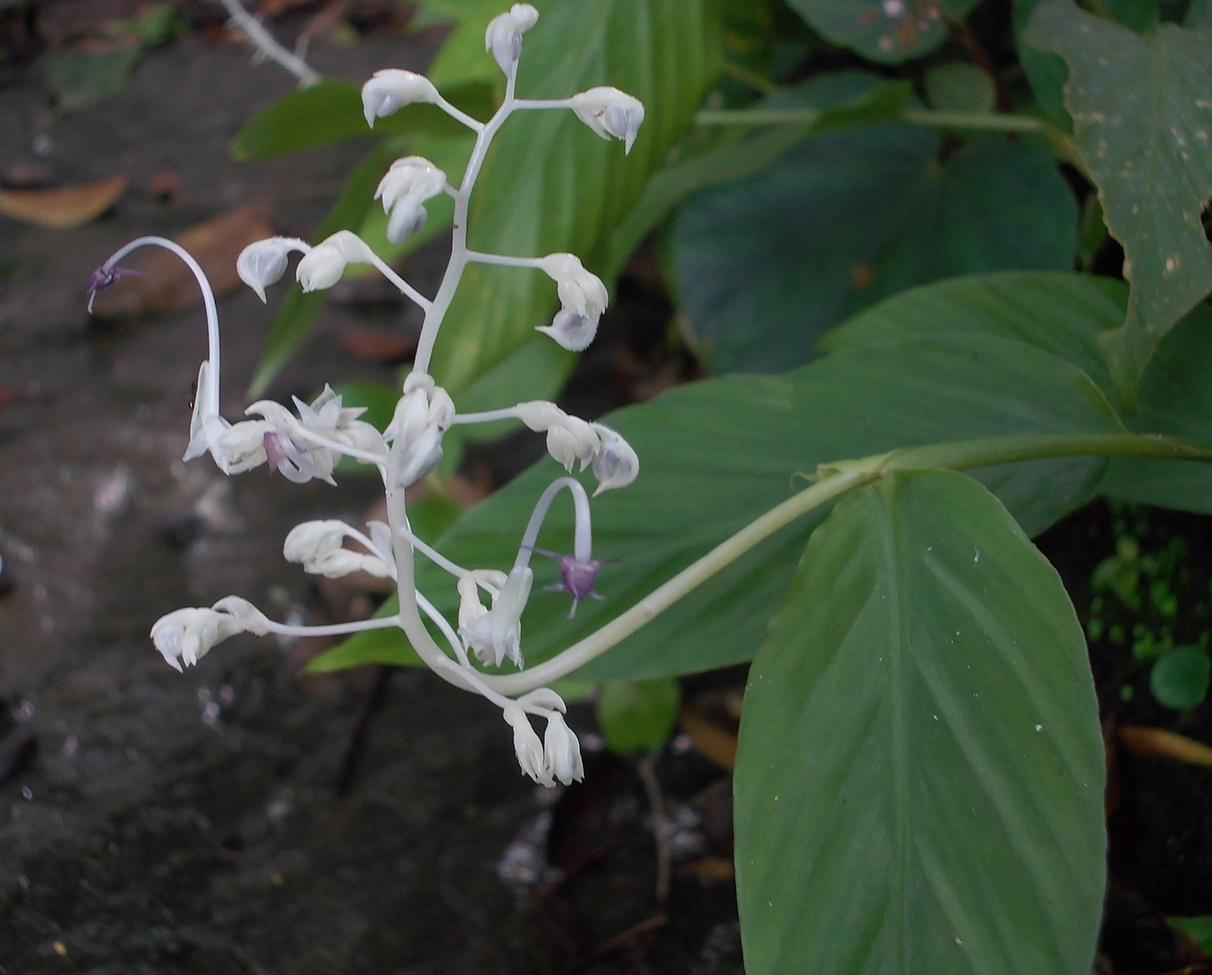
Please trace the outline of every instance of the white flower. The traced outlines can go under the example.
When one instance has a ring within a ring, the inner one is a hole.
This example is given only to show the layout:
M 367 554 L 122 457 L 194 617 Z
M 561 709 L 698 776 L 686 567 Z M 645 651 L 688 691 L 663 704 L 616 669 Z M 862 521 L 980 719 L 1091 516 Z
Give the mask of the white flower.
M 584 123 L 603 139 L 615 138 L 625 141 L 625 153 L 629 153 L 644 118 L 644 111 L 641 101 L 613 87 L 602 86 L 593 88 L 573 96 L 570 100 L 572 109 Z
M 283 555 L 287 561 L 302 564 L 307 573 L 336 578 L 358 571 L 363 571 L 380 578 L 389 578 L 392 574 L 391 568 L 380 557 L 343 548 L 343 541 L 350 531 L 344 523 L 337 520 L 303 522 L 290 531 L 284 542 Z
M 266 302 L 265 288 L 279 280 L 286 270 L 289 253 L 293 251 L 309 252 L 310 246 L 298 238 L 272 237 L 255 242 L 245 247 L 237 258 L 236 267 L 240 279 L 255 292 L 262 301 Z
M 214 421 L 218 420 L 220 429 L 225 423 L 218 414 L 218 404 L 212 400 L 212 389 L 210 380 L 211 366 L 209 359 L 201 363 L 194 389 L 194 403 L 191 417 L 190 439 L 182 461 L 189 461 L 207 452 L 210 442 L 210 433 L 217 432 Z
M 305 293 L 330 288 L 339 281 L 348 263 L 374 263 L 373 253 L 365 242 L 351 231 L 342 229 L 311 249 L 300 262 L 296 270 L 296 277 Z
M 455 411 L 453 401 L 443 388 L 436 386 L 432 378 L 422 373 L 411 373 L 404 383 L 404 394 L 398 402 L 392 420 L 383 434 L 384 439 L 392 444 L 389 477 L 392 483 L 404 487 L 410 486 L 430 474 L 442 457 L 442 438 L 454 421 Z
M 421 204 L 443 192 L 446 187 L 446 174 L 423 157 L 411 156 L 397 159 L 382 179 L 374 197 L 382 200 L 384 212 L 390 214 L 386 236 L 390 242 L 397 243 L 402 242 L 421 230 L 427 221 L 427 212 Z
M 513 567 L 498 595 L 493 601 L 493 608 L 473 621 L 470 626 L 460 629 L 459 634 L 465 645 L 482 663 L 499 667 L 505 658 L 510 658 L 521 670 L 523 661 L 520 645 L 521 637 L 521 615 L 527 601 L 533 580 L 533 572 L 527 567 Z
M 593 423 L 591 427 L 600 440 L 600 448 L 592 459 L 591 466 L 599 485 L 593 494 L 596 496 L 606 490 L 624 487 L 632 483 L 639 474 L 639 461 L 635 452 L 622 436 L 615 431 L 601 424 Z
M 460 605 L 458 617 L 459 630 L 469 629 L 489 612 L 480 599 L 479 590 L 483 587 L 494 601 L 498 598 L 507 581 L 506 573 L 495 570 L 473 570 L 460 577 L 457 583 L 457 590 L 460 596 Z
M 395 69 L 384 69 L 376 72 L 364 85 L 362 91 L 362 101 L 367 124 L 373 128 L 375 119 L 388 116 L 407 104 L 416 103 L 437 103 L 441 98 L 435 86 L 424 76 L 410 71 Z
M 371 425 L 357 419 L 365 410 L 361 408 L 343 408 L 340 396 L 327 386 L 310 406 L 294 397 L 294 403 L 299 415 L 297 419 L 282 405 L 272 401 L 259 401 L 247 407 L 246 414 L 262 416 L 261 421 L 246 421 L 231 428 L 251 426 L 243 440 L 248 441 L 260 430 L 260 444 L 255 448 L 251 442 L 244 443 L 248 458 L 236 469 L 227 469 L 212 445 L 217 464 L 228 473 L 237 473 L 265 462 L 293 483 L 304 483 L 312 479 L 321 479 L 333 485 L 332 473 L 338 458 L 338 451 L 317 441 L 323 440 L 387 459 L 387 448 L 381 436 Z
M 554 787 L 554 782 L 548 770 L 544 747 L 521 706 L 512 701 L 503 708 L 503 718 L 513 728 L 515 752 L 522 772 L 536 782 L 549 788 Z
M 583 267 L 579 259 L 571 254 L 557 253 L 545 256 L 539 263 L 540 268 L 555 281 L 562 308 L 550 326 L 540 326 L 536 330 L 550 335 L 563 347 L 571 351 L 581 351 L 591 343 L 596 333 L 597 324 L 608 303 L 608 293 L 602 281 Z
M 243 632 L 262 634 L 268 631 L 268 619 L 250 603 L 238 597 L 230 596 L 219 601 L 211 608 L 183 608 L 163 616 L 153 625 L 150 634 L 156 648 L 170 665 L 180 672 L 184 666 L 192 666 L 214 646 L 233 635 Z
M 544 756 L 545 772 L 565 785 L 569 785 L 574 781 L 581 781 L 584 777 L 583 763 L 577 736 L 568 726 L 559 711 L 553 711 L 546 716 L 547 726 L 544 738 Z
M 496 61 L 505 74 L 508 76 L 521 55 L 522 34 L 536 23 L 539 15 L 537 10 L 529 4 L 519 3 L 513 5 L 509 11 L 496 17 L 489 23 L 485 37 L 485 51 L 491 50 Z
M 547 433 L 547 448 L 553 458 L 570 473 L 575 462 L 579 460 L 582 470 L 594 460 L 600 450 L 601 442 L 592 425 L 582 419 L 569 415 L 551 403 L 544 401 L 532 401 L 516 405 L 516 414 L 532 430 Z

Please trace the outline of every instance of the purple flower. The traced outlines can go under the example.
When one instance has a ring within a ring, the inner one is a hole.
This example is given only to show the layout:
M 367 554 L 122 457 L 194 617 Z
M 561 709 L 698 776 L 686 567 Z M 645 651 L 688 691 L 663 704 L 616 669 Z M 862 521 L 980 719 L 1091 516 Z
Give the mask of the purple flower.
M 567 617 L 573 619 L 580 600 L 587 598 L 602 600 L 602 596 L 594 591 L 594 586 L 598 572 L 603 565 L 618 560 L 614 559 L 601 560 L 591 559 L 582 561 L 571 555 L 565 555 L 539 548 L 532 548 L 533 552 L 549 557 L 556 561 L 561 573 L 561 581 L 545 587 L 547 591 L 565 591 L 573 595 L 573 604 Z
M 91 313 L 94 298 L 97 292 L 105 289 L 111 286 L 123 277 L 148 277 L 145 273 L 134 269 L 119 267 L 109 267 L 103 266 L 96 269 L 90 276 L 87 288 L 87 293 L 89 297 L 89 304 L 88 309 Z

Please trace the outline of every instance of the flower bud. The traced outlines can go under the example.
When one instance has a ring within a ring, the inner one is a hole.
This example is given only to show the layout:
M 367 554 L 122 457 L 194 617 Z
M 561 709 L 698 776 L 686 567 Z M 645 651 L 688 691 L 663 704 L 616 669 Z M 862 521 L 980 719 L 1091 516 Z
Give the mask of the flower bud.
M 584 778 L 584 771 L 582 758 L 577 737 L 567 725 L 560 711 L 554 711 L 547 715 L 547 726 L 544 738 L 544 762 L 546 774 L 553 777 L 565 785 L 569 785 Z
M 494 18 L 487 27 L 485 38 L 485 51 L 491 50 L 496 61 L 503 72 L 508 75 L 520 57 L 523 33 L 532 27 L 537 21 L 539 13 L 531 4 L 518 3 L 513 5 L 509 11 Z
M 572 97 L 570 101 L 572 109 L 584 123 L 603 139 L 615 138 L 625 141 L 625 153 L 629 153 L 644 118 L 644 109 L 640 101 L 613 87 L 603 86 L 593 88 Z
M 554 787 L 554 781 L 548 770 L 545 749 L 533 728 L 526 714 L 518 704 L 511 702 L 503 708 L 503 718 L 513 728 L 515 753 L 518 759 L 522 772 L 536 782 L 549 788 Z
M 499 667 L 507 656 L 520 669 L 523 665 L 520 643 L 521 624 L 520 619 L 528 598 L 533 580 L 533 573 L 527 566 L 514 566 L 494 602 L 492 609 L 474 621 L 470 626 L 460 629 L 460 635 L 466 645 L 482 663 Z
M 598 322 L 608 303 L 608 293 L 602 281 L 583 267 L 579 259 L 570 254 L 556 253 L 543 258 L 538 266 L 557 283 L 557 290 L 562 307 L 550 326 L 540 326 L 536 330 L 550 335 L 563 347 L 572 351 L 581 351 L 589 345 L 595 335 Z
M 624 487 L 632 483 L 639 474 L 639 465 L 638 456 L 624 438 L 615 431 L 601 424 L 593 423 L 591 427 L 600 440 L 600 448 L 591 461 L 592 470 L 599 483 L 594 496 L 611 489 Z
M 446 174 L 423 157 L 411 156 L 397 159 L 380 182 L 374 199 L 381 199 L 386 213 L 390 214 L 387 232 L 387 239 L 394 243 L 402 242 L 421 230 L 427 221 L 427 212 L 422 205 L 425 201 L 442 193 L 446 186 Z
M 308 252 L 309 248 L 304 241 L 293 238 L 273 237 L 254 242 L 243 249 L 237 259 L 236 266 L 240 279 L 255 292 L 262 301 L 266 302 L 265 288 L 279 280 L 286 270 L 288 254 L 292 251 Z
M 348 263 L 373 263 L 373 255 L 368 245 L 353 233 L 346 230 L 337 232 L 311 249 L 300 262 L 296 270 L 296 276 L 304 292 L 329 289 L 339 281 Z
M 216 645 L 231 636 L 246 631 L 262 634 L 268 631 L 268 620 L 246 600 L 231 596 L 219 601 L 211 608 L 183 608 L 163 616 L 153 625 L 150 635 L 156 648 L 170 665 L 181 672 L 184 666 L 192 666 Z
M 376 72 L 364 85 L 362 91 L 362 100 L 365 116 L 369 126 L 373 128 L 375 119 L 389 116 L 403 106 L 413 103 L 438 103 L 440 96 L 435 86 L 424 76 L 410 71 L 395 69 L 384 69 Z

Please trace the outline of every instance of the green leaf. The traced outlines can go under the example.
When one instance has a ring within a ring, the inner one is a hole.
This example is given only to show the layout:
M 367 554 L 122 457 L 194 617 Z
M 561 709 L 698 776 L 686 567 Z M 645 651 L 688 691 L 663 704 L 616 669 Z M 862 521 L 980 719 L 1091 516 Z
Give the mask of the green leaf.
M 1191 0 L 1184 22 L 1185 27 L 1200 29 L 1212 29 L 1212 0 Z
M 970 62 L 947 62 L 933 67 L 926 72 L 925 87 L 927 99 L 931 106 L 940 111 L 956 111 L 989 114 L 996 108 L 996 91 L 992 80 L 988 74 Z
M 310 87 L 292 92 L 252 118 L 237 135 L 231 144 L 231 155 L 237 160 L 277 157 L 350 139 L 404 134 L 465 135 L 468 130 L 436 106 L 428 104 L 409 104 L 390 116 L 377 120 L 373 130 L 365 123 L 361 99 L 361 83 L 329 79 Z M 494 110 L 492 89 L 481 84 L 442 92 L 452 103 L 473 116 L 486 117 Z
M 1125 248 L 1124 275 L 1133 285 L 1125 324 L 1103 342 L 1120 393 L 1129 404 L 1148 362 L 1162 336 L 1212 289 L 1212 251 L 1200 223 L 1201 210 L 1212 191 L 1212 34 L 1164 23 L 1144 36 L 1078 9 L 1070 0 L 1048 0 L 1035 11 L 1026 33 L 1028 43 L 1063 56 L 1071 69 L 1065 100 L 1075 126 L 1074 140 L 1099 191 L 1108 229 Z
M 659 747 L 666 741 L 676 725 L 680 706 L 680 689 L 675 679 L 606 682 L 602 687 L 596 705 L 596 715 L 599 727 L 608 747 L 617 754 L 626 755 Z
M 822 333 L 866 305 L 919 283 L 952 275 L 1016 268 L 1070 268 L 1076 244 L 1077 210 L 1072 193 L 1044 149 L 998 137 L 968 144 L 939 166 L 939 137 L 926 128 L 889 124 L 854 128 L 808 139 L 759 175 L 693 197 L 675 219 L 671 260 L 685 311 L 703 357 L 714 370 L 776 370 L 805 361 Z M 811 105 L 835 103 L 872 84 L 871 79 L 849 74 L 821 77 L 800 89 L 799 98 Z
M 1013 25 L 1015 46 L 1021 66 L 1041 111 L 1052 122 L 1067 132 L 1071 130 L 1071 120 L 1065 108 L 1063 89 L 1068 73 L 1064 60 L 1055 54 L 1046 53 L 1025 42 L 1023 36 L 1031 15 L 1043 0 L 1013 0 Z
M 140 53 L 140 45 L 134 41 L 120 44 L 108 50 L 97 52 L 83 50 L 71 51 L 56 55 L 50 60 L 49 81 L 60 107 L 66 111 L 76 111 L 90 106 L 120 91 L 128 81 Z
M 905 82 L 893 81 L 873 85 L 863 83 L 850 98 L 822 108 L 814 122 L 801 124 L 771 124 L 737 136 L 719 138 L 675 159 L 654 173 L 634 207 L 614 228 L 609 239 L 608 266 L 621 266 L 647 235 L 661 224 L 672 209 L 696 191 L 717 186 L 761 172 L 809 135 L 857 124 L 886 120 L 900 115 L 912 98 L 912 90 Z M 774 110 L 784 107 L 796 107 L 795 97 L 780 93 L 762 102 L 759 107 Z
M 1197 646 L 1182 646 L 1164 653 L 1154 664 L 1150 673 L 1150 690 L 1156 700 L 1167 707 L 1178 710 L 1190 709 L 1202 703 L 1207 694 L 1212 666 L 1207 651 Z
M 1118 431 L 1120 425 L 1096 386 L 1080 370 L 1050 354 L 1013 341 L 977 336 L 884 343 L 831 356 L 780 377 L 733 376 L 670 390 L 652 402 L 615 413 L 606 419 L 637 451 L 643 469 L 635 484 L 597 499 L 593 507 L 595 556 L 620 559 L 603 567 L 596 587 L 605 600 L 583 602 L 574 621 L 566 620 L 567 598 L 541 590 L 557 576 L 547 559 L 535 563 L 536 581 L 523 622 L 523 647 L 530 664 L 547 659 L 647 596 L 653 589 L 794 492 L 797 474 L 811 474 L 819 464 L 886 451 L 895 447 L 1005 434 Z M 824 513 L 816 513 L 781 530 L 577 675 L 589 679 L 642 679 L 704 670 L 750 659 L 775 608 L 783 598 L 804 542 Z M 497 568 L 510 565 L 538 494 L 560 473 L 554 462 L 544 461 L 480 504 L 434 544 L 459 565 Z M 1105 464 L 1096 458 L 1079 458 L 991 468 L 979 473 L 1034 534 L 1091 497 Z M 560 498 L 549 514 L 538 544 L 556 551 L 572 550 L 572 506 Z M 458 605 L 450 578 L 426 563 L 417 568 L 418 587 L 444 612 L 453 613 Z
M 1160 14 L 1159 0 L 1105 0 L 1107 11 L 1116 22 L 1129 29 L 1142 34 L 1156 24 Z
M 788 0 L 788 5 L 802 16 L 812 28 L 832 42 L 849 48 L 868 60 L 888 64 L 898 64 L 921 56 L 937 48 L 948 36 L 947 20 L 962 21 L 980 0 L 885 0 L 879 3 L 857 3 L 852 0 Z
M 1194 942 L 1200 950 L 1207 954 L 1212 951 L 1212 914 L 1194 917 L 1170 917 L 1166 919 L 1168 924 L 1184 934 Z
M 562 98 L 589 87 L 608 84 L 629 92 L 644 103 L 647 118 L 630 155 L 598 138 L 570 112 L 522 111 L 505 125 L 492 147 L 471 203 L 469 243 L 475 250 L 530 256 L 562 251 L 575 252 L 587 267 L 609 281 L 620 266 L 606 264 L 608 233 L 638 199 L 650 172 L 659 166 L 690 124 L 695 110 L 718 72 L 720 51 L 715 6 L 707 0 L 602 0 L 591 5 L 567 1 L 539 5 L 543 15 L 525 38 L 525 53 L 519 65 L 518 93 L 525 98 Z M 542 272 L 478 265 L 469 266 L 436 345 L 430 371 L 453 394 L 533 336 L 534 327 L 548 320 L 556 301 L 554 285 Z
M 737 888 L 748 974 L 798 972 L 894 975 L 1031 972 L 1035 975 L 1087 975 L 1092 963 L 1104 891 L 1103 746 L 1083 633 L 1058 576 L 995 499 L 967 478 L 953 472 L 921 472 L 888 478 L 842 503 L 809 541 L 790 593 L 751 669 L 744 705 L 735 778 Z

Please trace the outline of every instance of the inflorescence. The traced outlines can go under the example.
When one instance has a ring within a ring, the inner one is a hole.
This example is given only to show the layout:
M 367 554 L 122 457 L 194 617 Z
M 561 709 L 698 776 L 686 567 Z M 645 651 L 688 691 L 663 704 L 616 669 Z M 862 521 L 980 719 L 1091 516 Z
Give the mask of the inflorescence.
M 521 110 L 570 109 L 602 139 L 620 139 L 629 153 L 645 114 L 639 101 L 611 87 L 598 87 L 560 100 L 525 100 L 514 97 L 523 34 L 538 21 L 536 8 L 520 2 L 490 23 L 485 42 L 506 77 L 505 99 L 489 121 L 479 122 L 448 103 L 425 76 L 397 69 L 380 70 L 362 87 L 363 108 L 368 125 L 414 102 L 434 104 L 477 134 L 461 183 L 456 187 L 428 160 L 411 155 L 394 161 L 375 192 L 388 216 L 387 238 L 396 244 L 419 232 L 427 220 L 426 201 L 443 193 L 453 197 L 455 210 L 450 259 L 436 295 L 428 299 L 397 274 L 359 236 L 344 230 L 313 246 L 299 239 L 275 237 L 252 243 L 237 257 L 238 276 L 265 301 L 266 289 L 285 274 L 291 252 L 303 254 L 294 274 L 305 292 L 331 288 L 351 264 L 371 264 L 425 313 L 416 359 L 389 424 L 379 432 L 327 386 L 310 405 L 294 398 L 294 410 L 267 399 L 248 406 L 245 419 L 232 423 L 219 413 L 219 327 L 214 295 L 202 269 L 187 251 L 165 237 L 142 237 L 121 248 L 91 277 L 89 296 L 134 272 L 117 263 L 141 246 L 160 246 L 177 254 L 194 274 L 203 292 L 208 326 L 209 355 L 199 368 L 186 462 L 208 453 L 222 472 L 231 476 L 265 465 L 297 484 L 317 479 L 330 483 L 341 456 L 378 469 L 387 497 L 387 522 L 369 522 L 366 533 L 335 519 L 298 524 L 285 538 L 284 557 L 310 573 L 336 577 L 361 570 L 397 582 L 400 611 L 392 616 L 327 626 L 295 626 L 272 621 L 245 599 L 230 595 L 208 608 L 182 608 L 159 619 L 150 632 L 156 648 L 177 671 L 194 664 L 218 643 L 236 634 L 331 635 L 398 626 L 425 663 L 445 680 L 495 703 L 512 729 L 521 771 L 546 787 L 583 778 L 579 740 L 564 721 L 565 703 L 550 687 L 495 675 L 481 668 L 500 668 L 507 659 L 524 675 L 520 619 L 532 586 L 531 555 L 536 552 L 558 561 L 562 588 L 573 596 L 572 614 L 581 598 L 600 598 L 593 588 L 602 561 L 591 556 L 590 500 L 579 480 L 558 477 L 540 496 L 509 571 L 457 566 L 411 532 L 404 492 L 432 472 L 442 457 L 443 437 L 453 425 L 514 418 L 546 436 L 549 453 L 568 471 L 590 467 L 598 482 L 596 493 L 630 484 L 639 472 L 637 455 L 615 430 L 571 416 L 547 401 L 533 401 L 483 413 L 463 414 L 427 371 L 435 340 L 467 264 L 475 262 L 541 270 L 555 281 L 561 307 L 551 323 L 537 328 L 566 349 L 579 352 L 591 344 L 608 298 L 604 284 L 569 253 L 524 257 L 479 253 L 466 247 L 469 199 L 492 140 L 511 113 Z M 414 586 L 414 558 L 418 552 L 452 575 L 461 600 L 456 629 Z M 570 492 L 575 512 L 574 553 L 564 556 L 535 546 L 550 504 L 562 489 Z M 433 622 L 449 646 L 449 653 L 430 636 L 421 614 Z M 547 722 L 542 740 L 533 727 L 531 716 Z

